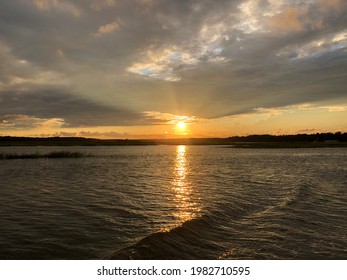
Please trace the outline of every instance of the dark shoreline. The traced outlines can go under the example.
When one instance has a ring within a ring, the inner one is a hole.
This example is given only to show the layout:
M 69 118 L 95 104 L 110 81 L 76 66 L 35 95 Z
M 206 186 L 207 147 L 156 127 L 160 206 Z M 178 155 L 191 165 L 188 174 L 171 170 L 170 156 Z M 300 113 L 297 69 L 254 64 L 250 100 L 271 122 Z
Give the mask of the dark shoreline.
M 121 139 L 107 140 L 90 138 L 76 137 L 50 137 L 46 138 L 32 137 L 17 137 L 5 136 L 0 138 L 0 147 L 3 146 L 123 146 L 156 145 L 152 141 L 144 140 Z
M 347 148 L 347 143 L 345 142 L 338 142 L 334 143 L 324 142 L 255 142 L 243 143 L 237 142 L 239 143 L 234 143 L 227 147 L 232 148 L 254 149 L 287 149 L 308 148 Z
M 347 147 L 347 133 L 336 132 L 338 133 L 320 133 L 314 134 L 282 135 L 278 136 L 270 135 L 260 135 L 238 136 L 223 138 L 191 138 L 169 139 L 101 139 L 77 137 L 49 137 L 45 138 L 35 137 L 22 137 L 0 136 L 0 147 L 13 146 L 139 146 L 162 145 L 220 145 L 227 146 L 231 148 L 304 148 Z
M 4 160 L 23 159 L 52 159 L 71 158 L 75 158 L 90 157 L 93 155 L 79 152 L 59 151 L 56 152 L 52 152 L 44 154 L 38 153 L 26 153 L 22 154 L 14 153 L 0 153 L 0 160 Z

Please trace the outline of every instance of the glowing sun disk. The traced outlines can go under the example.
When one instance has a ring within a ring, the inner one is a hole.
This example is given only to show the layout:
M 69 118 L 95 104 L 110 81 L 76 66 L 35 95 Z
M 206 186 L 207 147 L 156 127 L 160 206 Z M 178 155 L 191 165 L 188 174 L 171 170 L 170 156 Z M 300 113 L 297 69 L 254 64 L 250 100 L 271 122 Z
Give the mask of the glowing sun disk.
M 179 130 L 184 130 L 186 126 L 186 124 L 182 121 L 181 121 L 176 124 L 178 125 L 176 125 Z

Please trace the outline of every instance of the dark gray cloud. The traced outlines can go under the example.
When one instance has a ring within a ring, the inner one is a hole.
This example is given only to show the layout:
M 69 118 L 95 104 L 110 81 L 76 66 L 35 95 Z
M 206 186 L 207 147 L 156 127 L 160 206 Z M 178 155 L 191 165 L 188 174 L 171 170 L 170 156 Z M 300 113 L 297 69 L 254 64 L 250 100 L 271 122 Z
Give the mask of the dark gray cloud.
M 111 106 L 101 105 L 84 99 L 73 94 L 59 91 L 59 89 L 47 89 L 30 92 L 14 91 L 0 92 L 0 110 L 2 119 L 9 124 L 16 120 L 18 121 L 23 120 L 23 125 L 25 120 L 31 120 L 26 122 L 30 127 L 34 118 L 43 119 L 51 119 L 56 118 L 64 120 L 62 124 L 67 127 L 92 126 L 112 126 L 117 125 L 121 126 L 138 124 L 142 122 L 142 124 L 147 124 L 151 123 L 149 118 L 144 120 L 144 115 L 139 113 L 133 112 L 120 107 L 116 108 Z
M 0 99 L 0 115 L 28 115 L 43 118 L 62 118 L 72 126 L 97 125 L 127 125 L 151 123 L 142 112 L 154 111 L 210 118 L 254 112 L 255 108 L 278 107 L 306 103 L 328 103 L 347 102 L 346 81 L 347 51 L 347 5 L 345 0 L 326 1 L 254 0 L 189 0 L 185 1 L 163 0 L 135 0 L 131 1 L 91 0 L 55 0 L 15 0 L 1 2 L 0 17 Z

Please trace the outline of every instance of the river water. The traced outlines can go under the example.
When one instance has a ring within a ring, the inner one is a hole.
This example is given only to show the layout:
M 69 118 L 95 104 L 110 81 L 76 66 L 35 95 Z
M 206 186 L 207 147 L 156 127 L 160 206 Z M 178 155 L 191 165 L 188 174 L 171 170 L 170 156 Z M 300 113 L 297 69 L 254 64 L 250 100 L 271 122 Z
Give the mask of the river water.
M 61 151 L 74 151 L 90 153 L 92 157 L 54 159 L 22 159 L 0 160 L 0 259 L 263 259 L 347 259 L 347 149 L 239 149 L 217 146 L 128 146 L 124 147 L 1 147 L 0 153 L 16 152 L 23 153 Z

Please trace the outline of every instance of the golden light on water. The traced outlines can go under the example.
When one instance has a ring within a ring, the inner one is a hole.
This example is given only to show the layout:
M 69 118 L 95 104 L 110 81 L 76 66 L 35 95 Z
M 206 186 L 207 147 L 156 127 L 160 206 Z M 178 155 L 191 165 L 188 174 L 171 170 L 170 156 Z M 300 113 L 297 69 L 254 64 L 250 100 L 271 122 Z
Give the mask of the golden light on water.
M 200 210 L 196 202 L 193 202 L 192 196 L 193 186 L 189 181 L 187 177 L 189 173 L 189 167 L 187 157 L 187 146 L 181 145 L 176 147 L 176 157 L 174 173 L 174 179 L 172 182 L 173 190 L 175 194 L 175 200 L 177 211 L 174 215 L 178 220 L 182 223 L 188 220 L 193 219 Z

